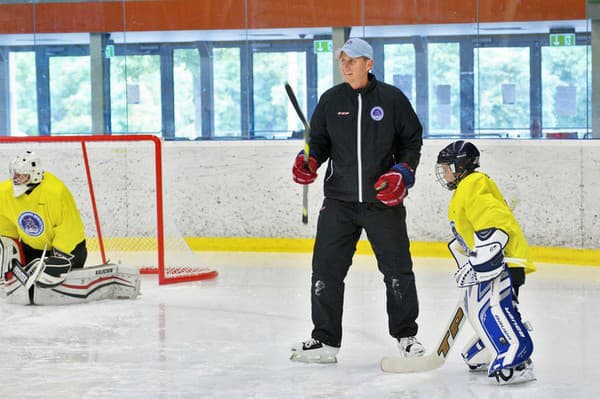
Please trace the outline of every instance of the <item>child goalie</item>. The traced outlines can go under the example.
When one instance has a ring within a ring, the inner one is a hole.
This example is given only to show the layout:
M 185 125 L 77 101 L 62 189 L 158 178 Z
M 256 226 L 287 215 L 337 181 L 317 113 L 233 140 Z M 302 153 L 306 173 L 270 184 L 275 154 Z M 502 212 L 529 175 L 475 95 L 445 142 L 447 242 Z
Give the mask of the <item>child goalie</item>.
M 83 223 L 71 193 L 64 183 L 51 173 L 44 170 L 37 155 L 30 151 L 25 151 L 14 158 L 9 164 L 10 178 L 0 183 L 0 283 L 8 302 L 23 304 L 69 304 L 116 297 L 121 298 L 135 298 L 139 292 L 139 270 L 131 266 L 109 264 L 84 268 L 87 252 Z
M 526 273 L 535 271 L 535 266 L 529 259 L 529 246 L 516 219 L 493 180 L 485 174 L 474 170 L 479 167 L 479 151 L 471 142 L 457 141 L 439 151 L 436 167 L 436 178 L 443 187 L 454 191 L 449 205 L 448 216 L 454 237 L 448 246 L 459 267 L 454 276 L 459 287 L 465 290 L 464 306 L 470 323 L 477 335 L 469 341 L 461 355 L 472 371 L 487 370 L 488 376 L 495 379 L 499 384 L 512 384 L 535 380 L 531 358 L 533 344 L 528 331 L 528 323 L 523 323 L 516 305 L 520 286 L 524 284 Z

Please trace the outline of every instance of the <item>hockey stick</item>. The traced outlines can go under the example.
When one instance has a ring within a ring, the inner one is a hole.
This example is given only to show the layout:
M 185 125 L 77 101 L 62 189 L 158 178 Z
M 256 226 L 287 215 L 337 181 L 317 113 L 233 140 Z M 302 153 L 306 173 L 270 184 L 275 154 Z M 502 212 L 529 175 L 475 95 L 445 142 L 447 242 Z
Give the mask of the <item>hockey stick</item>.
M 289 83 L 285 83 L 285 89 L 290 100 L 296 112 L 304 127 L 303 139 L 304 143 L 304 160 L 306 169 L 310 170 L 309 164 L 310 150 L 309 140 L 310 132 L 310 126 L 303 113 L 300 107 L 294 92 Z M 303 185 L 303 202 L 302 219 L 302 223 L 307 224 L 308 222 L 308 185 Z
M 46 252 L 47 247 L 45 246 L 41 256 L 39 259 L 38 263 L 35 267 L 26 283 L 25 287 L 28 289 L 37 281 L 39 276 L 44 270 L 46 266 L 45 262 L 45 258 Z
M 35 266 L 32 266 L 30 271 L 26 271 L 24 267 L 20 263 L 16 262 L 13 266 L 12 271 L 17 280 L 28 290 L 37 280 L 39 276 L 44 270 L 46 265 L 44 260 L 46 252 L 46 247 L 44 247 L 42 254 Z M 35 260 L 31 261 L 34 262 Z
M 453 345 L 458 334 L 466 319 L 465 311 L 463 307 L 464 295 L 461 290 L 461 294 L 450 319 L 444 330 L 435 352 L 419 357 L 402 357 L 398 356 L 392 357 L 383 357 L 380 366 L 383 372 L 405 373 L 429 371 L 441 367 L 444 363 Z
M 455 307 L 451 317 L 445 328 L 436 348 L 435 352 L 419 357 L 406 358 L 397 356 L 393 357 L 384 357 L 381 361 L 381 369 L 386 372 L 404 373 L 429 371 L 441 367 L 444 363 L 453 345 L 458 334 L 466 319 L 466 314 L 463 305 L 464 297 L 462 289 L 461 294 Z M 526 260 L 521 258 L 504 257 L 505 262 L 513 263 L 524 267 Z

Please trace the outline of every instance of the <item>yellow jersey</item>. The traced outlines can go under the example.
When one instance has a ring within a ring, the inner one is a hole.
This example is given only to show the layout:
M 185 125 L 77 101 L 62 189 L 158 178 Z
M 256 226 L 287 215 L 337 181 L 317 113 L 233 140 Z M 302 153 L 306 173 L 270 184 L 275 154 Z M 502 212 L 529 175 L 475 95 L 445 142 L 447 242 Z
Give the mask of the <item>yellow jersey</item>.
M 518 222 L 494 181 L 484 173 L 478 172 L 473 172 L 462 179 L 453 194 L 448 211 L 448 219 L 453 227 L 469 248 L 473 249 L 476 231 L 492 228 L 501 229 L 509 235 L 509 240 L 504 250 L 505 257 L 520 258 L 525 259 L 524 265 L 526 274 L 535 271 L 536 267 L 531 260 L 530 248 Z M 508 264 L 509 267 L 523 267 L 516 264 Z
M 51 173 L 45 171 L 41 183 L 28 194 L 24 194 L 18 197 L 14 197 L 12 183 L 10 179 L 0 182 L 0 235 L 22 240 L 21 241 L 34 249 L 43 250 L 45 246 L 48 250 L 55 248 L 66 253 L 71 253 L 77 244 L 85 239 L 84 225 L 75 202 L 71 193 L 64 183 Z

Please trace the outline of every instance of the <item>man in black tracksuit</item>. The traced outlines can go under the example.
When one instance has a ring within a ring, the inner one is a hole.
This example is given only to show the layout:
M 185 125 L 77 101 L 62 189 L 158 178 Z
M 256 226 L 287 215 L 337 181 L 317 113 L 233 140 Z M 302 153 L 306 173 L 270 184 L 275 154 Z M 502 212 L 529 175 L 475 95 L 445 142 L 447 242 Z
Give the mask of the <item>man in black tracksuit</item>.
M 350 266 L 361 233 L 364 229 L 375 253 L 379 269 L 384 276 L 386 291 L 390 334 L 397 339 L 403 356 L 421 356 L 425 350 L 415 337 L 417 331 L 418 301 L 406 227 L 406 212 L 402 201 L 414 183 L 414 172 L 419 162 L 422 143 L 422 127 L 408 99 L 398 88 L 379 81 L 369 72 L 373 65 L 372 47 L 366 42 L 355 38 L 349 40 L 336 52 L 345 82 L 330 89 L 322 95 L 311 119 L 310 155 L 307 169 L 303 150 L 297 155 L 293 170 L 294 180 L 300 184 L 311 184 L 316 178 L 316 170 L 323 162 L 328 161 L 324 179 L 324 201 L 319 216 L 313 256 L 311 299 L 313 325 L 312 338 L 292 347 L 292 360 L 323 363 L 335 362 L 342 338 L 342 323 L 344 280 Z

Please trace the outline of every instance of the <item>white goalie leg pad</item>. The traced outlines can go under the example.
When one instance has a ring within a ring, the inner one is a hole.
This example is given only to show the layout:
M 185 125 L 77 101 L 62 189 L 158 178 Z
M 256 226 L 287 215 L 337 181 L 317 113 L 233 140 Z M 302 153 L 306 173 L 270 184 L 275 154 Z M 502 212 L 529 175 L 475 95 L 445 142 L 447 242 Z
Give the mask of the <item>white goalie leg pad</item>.
M 475 248 L 469 255 L 469 262 L 475 272 L 477 281 L 488 281 L 496 277 L 502 273 L 506 267 L 504 260 L 503 248 L 507 245 L 509 238 L 508 234 L 502 230 L 494 228 L 483 230 L 475 232 Z
M 140 278 L 139 269 L 133 266 L 118 264 L 106 264 L 73 270 L 63 275 L 64 281 L 58 285 L 45 288 L 36 285 L 34 295 L 34 303 L 40 305 L 61 305 L 83 303 L 106 299 L 133 299 L 138 296 L 140 289 Z
M 500 370 L 511 369 L 528 361 L 533 351 L 533 343 L 531 338 L 514 307 L 512 299 L 512 287 L 509 273 L 505 270 L 501 275 L 492 280 L 467 288 L 466 298 L 467 304 L 467 311 L 470 323 L 484 344 L 490 351 L 493 358 L 488 369 L 488 374 L 491 378 Z
M 113 297 L 116 299 L 134 299 L 139 295 L 141 282 L 139 269 L 134 266 L 122 264 L 118 264 L 115 274 L 115 278 L 119 279 L 120 283 L 115 285 L 115 291 Z
M 7 303 L 25 305 L 30 305 L 29 291 L 16 277 L 16 276 L 10 272 L 8 278 L 4 281 L 3 288 L 4 295 Z
M 463 359 L 471 371 L 487 371 L 488 367 L 492 360 L 492 355 L 483 342 L 476 334 L 467 343 L 461 353 Z
M 8 237 L 0 236 L 0 286 L 2 293 L 8 303 L 28 305 L 30 302 L 28 291 L 15 274 L 15 265 L 19 266 L 20 270 L 16 271 L 24 274 L 27 279 L 27 273 L 21 265 L 24 261 L 21 245 L 18 240 Z
M 4 236 L 0 236 L 0 284 L 4 283 L 5 275 L 11 272 L 13 268 L 13 262 L 17 261 L 20 265 L 24 263 L 22 250 L 18 240 L 8 237 Z

